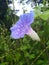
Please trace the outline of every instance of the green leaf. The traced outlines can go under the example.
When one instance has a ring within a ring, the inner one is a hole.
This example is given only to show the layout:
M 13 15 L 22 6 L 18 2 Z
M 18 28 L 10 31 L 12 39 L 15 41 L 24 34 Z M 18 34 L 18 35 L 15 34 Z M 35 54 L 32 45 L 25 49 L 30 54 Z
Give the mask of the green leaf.
M 44 37 L 48 38 L 49 36 L 49 22 L 46 21 L 44 24 Z
M 45 44 L 49 45 L 49 41 Z
M 8 62 L 4 62 L 0 64 L 1 65 L 8 65 Z
M 31 54 L 29 57 L 30 59 L 34 59 L 35 58 L 35 54 Z
M 43 20 L 47 20 L 49 17 L 49 10 L 46 11 L 39 15 L 41 19 L 42 18 Z
M 43 64 L 43 61 L 42 60 L 38 60 L 37 63 L 37 65 L 39 65 Z
M 25 50 L 29 48 L 25 45 L 23 47 L 23 44 L 20 48 L 20 50 L 24 51 Z
M 19 61 L 20 57 L 21 56 L 19 52 L 17 52 L 15 56 L 15 60 Z
M 29 57 L 29 53 L 27 52 L 25 52 L 24 55 L 25 57 Z

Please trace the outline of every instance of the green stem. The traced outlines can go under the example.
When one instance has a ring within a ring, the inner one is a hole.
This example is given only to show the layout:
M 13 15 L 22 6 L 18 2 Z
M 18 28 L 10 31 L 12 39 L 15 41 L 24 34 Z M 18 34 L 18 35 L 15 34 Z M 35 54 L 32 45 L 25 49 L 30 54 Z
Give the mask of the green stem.
M 33 63 L 36 62 L 37 59 L 49 48 L 49 45 L 42 51 L 41 52 L 32 63 L 31 65 L 35 64 Z

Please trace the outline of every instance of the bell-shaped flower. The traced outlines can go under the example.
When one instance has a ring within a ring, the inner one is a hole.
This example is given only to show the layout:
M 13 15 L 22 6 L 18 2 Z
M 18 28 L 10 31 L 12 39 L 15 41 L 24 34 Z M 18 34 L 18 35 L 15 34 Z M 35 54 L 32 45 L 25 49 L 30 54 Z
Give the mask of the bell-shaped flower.
M 11 32 L 11 37 L 15 39 L 23 38 L 25 34 L 28 35 L 34 40 L 40 41 L 40 39 L 38 35 L 31 27 L 31 25 L 34 21 L 34 12 L 30 11 L 30 13 L 26 13 L 20 16 L 20 19 L 10 28 Z

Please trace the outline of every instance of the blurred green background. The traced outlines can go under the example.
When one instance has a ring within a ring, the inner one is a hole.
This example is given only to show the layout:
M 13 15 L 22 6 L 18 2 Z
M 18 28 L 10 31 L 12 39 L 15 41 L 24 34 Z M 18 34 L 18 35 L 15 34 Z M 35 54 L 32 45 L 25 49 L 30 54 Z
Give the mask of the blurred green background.
M 7 1 L 3 2 L 5 0 L 0 0 L 0 65 L 49 65 L 49 4 L 47 7 L 46 5 L 46 1 L 49 2 L 47 1 L 49 0 L 43 0 L 43 3 L 44 7 L 42 7 L 38 6 L 38 8 L 36 5 L 35 10 L 36 15 L 35 18 L 34 23 L 31 25 L 33 29 L 37 32 L 41 39 L 41 41 L 40 42 L 34 41 L 29 37 L 25 35 L 26 36 L 22 39 L 15 40 L 10 38 L 10 33 L 11 35 L 10 28 L 14 22 L 15 23 L 19 18 L 19 17 L 13 14 L 12 10 L 9 8 L 8 9 Z M 43 13 L 42 15 L 40 11 L 44 12 Z M 9 14 L 10 12 L 10 16 Z

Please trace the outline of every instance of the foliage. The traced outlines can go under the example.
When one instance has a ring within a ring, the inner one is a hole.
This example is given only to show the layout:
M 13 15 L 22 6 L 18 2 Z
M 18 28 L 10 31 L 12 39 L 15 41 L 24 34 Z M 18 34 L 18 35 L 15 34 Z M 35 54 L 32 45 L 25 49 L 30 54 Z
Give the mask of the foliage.
M 31 37 L 26 36 L 22 39 L 15 40 L 10 38 L 10 30 L 9 29 L 12 25 L 13 24 L 18 20 L 18 17 L 12 14 L 12 11 L 8 8 L 7 7 L 6 14 L 4 14 L 4 19 L 1 19 L 0 17 L 0 65 L 49 65 L 49 8 L 46 7 L 44 8 L 45 7 L 41 8 L 41 11 L 43 11 L 43 13 L 39 13 L 38 11 L 40 11 L 35 9 L 35 13 L 37 13 L 38 12 L 38 13 L 35 17 L 34 23 L 31 25 L 34 30 L 38 33 L 41 39 L 41 41 L 40 42 L 34 41 L 30 38 Z M 10 16 L 9 14 L 10 12 Z

